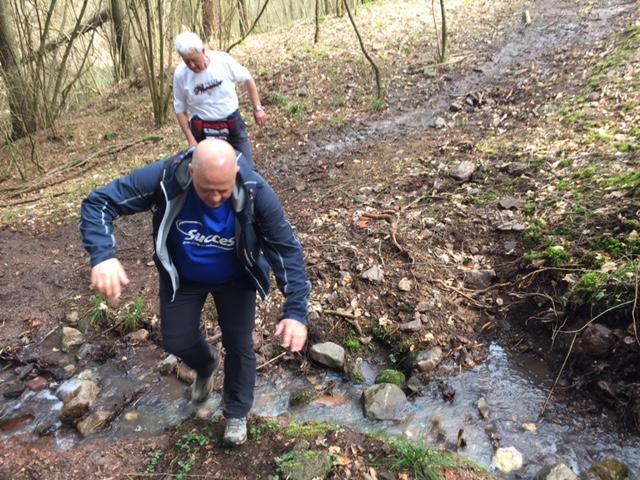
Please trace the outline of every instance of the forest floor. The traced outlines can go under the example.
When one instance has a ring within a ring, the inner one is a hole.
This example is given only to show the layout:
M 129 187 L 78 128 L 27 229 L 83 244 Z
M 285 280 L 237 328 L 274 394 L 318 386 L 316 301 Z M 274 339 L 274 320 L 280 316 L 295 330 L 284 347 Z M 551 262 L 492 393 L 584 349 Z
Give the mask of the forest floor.
M 499 340 L 512 349 L 542 358 L 559 371 L 568 352 L 572 353 L 557 385 L 557 398 L 608 422 L 613 429 L 640 430 L 637 314 L 640 213 L 639 109 L 640 101 L 640 28 L 636 1 L 574 2 L 568 1 L 451 2 L 449 61 L 436 66 L 432 18 L 421 1 L 375 2 L 360 9 L 356 18 L 367 45 L 384 73 L 385 105 L 373 101 L 374 83 L 370 67 L 361 54 L 347 19 L 327 18 L 321 25 L 320 43 L 314 46 L 312 24 L 254 36 L 231 53 L 254 73 L 271 123 L 261 130 L 247 119 L 258 168 L 278 193 L 305 249 L 313 287 L 309 344 L 331 340 L 348 348 L 350 360 L 384 355 L 392 366 L 411 374 L 411 360 L 417 352 L 439 346 L 448 370 L 472 368 L 484 361 L 490 341 Z M 4 147 L 0 193 L 0 368 L 5 382 L 32 364 L 24 380 L 40 375 L 52 383 L 67 377 L 69 361 L 78 372 L 83 362 L 59 351 L 62 328 L 74 311 L 92 338 L 111 358 L 130 355 L 132 347 L 121 340 L 127 329 L 144 327 L 151 332 L 150 342 L 159 345 L 157 287 L 149 216 L 139 215 L 118 221 L 119 256 L 132 280 L 120 305 L 104 307 L 89 288 L 89 266 L 77 230 L 80 201 L 94 188 L 185 147 L 175 124 L 155 130 L 148 100 L 138 81 L 126 81 L 33 139 Z M 380 470 L 395 470 L 388 478 L 413 478 L 410 467 L 384 464 L 396 451 L 385 442 L 343 429 L 312 430 L 309 435 L 290 435 L 282 418 L 274 424 L 259 420 L 246 447 L 224 452 L 216 442 L 221 426 L 194 420 L 153 440 L 132 437 L 108 444 L 88 441 L 60 452 L 52 439 L 0 435 L 0 478 L 131 478 L 142 473 L 167 472 L 175 476 L 188 463 L 190 474 L 214 478 L 275 478 L 287 453 L 302 441 L 334 452 L 333 478 L 375 478 Z M 259 364 L 281 354 L 272 334 L 282 297 L 276 293 L 260 304 L 257 322 Z M 481 472 L 466 467 L 444 470 L 447 478 L 483 477 Z M 379 282 L 365 279 L 361 274 L 377 264 L 385 274 Z M 213 309 L 205 307 L 205 327 L 210 335 L 217 333 Z M 300 364 L 301 375 L 315 367 L 291 354 L 280 361 Z M 527 8 L 532 22 L 522 21 Z

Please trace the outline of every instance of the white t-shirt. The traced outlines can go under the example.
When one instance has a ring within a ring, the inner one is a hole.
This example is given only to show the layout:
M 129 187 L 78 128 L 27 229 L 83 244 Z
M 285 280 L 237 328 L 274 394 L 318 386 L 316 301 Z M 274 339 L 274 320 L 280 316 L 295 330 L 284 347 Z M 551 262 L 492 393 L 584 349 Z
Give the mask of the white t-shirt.
M 176 113 L 183 113 L 190 111 L 192 115 L 196 115 L 206 120 L 216 120 L 225 118 L 238 109 L 239 105 L 234 83 L 248 81 L 251 77 L 250 72 L 226 52 L 210 51 L 204 52 L 209 60 L 208 68 L 199 73 L 194 73 L 182 61 L 175 71 L 173 81 L 174 107 Z

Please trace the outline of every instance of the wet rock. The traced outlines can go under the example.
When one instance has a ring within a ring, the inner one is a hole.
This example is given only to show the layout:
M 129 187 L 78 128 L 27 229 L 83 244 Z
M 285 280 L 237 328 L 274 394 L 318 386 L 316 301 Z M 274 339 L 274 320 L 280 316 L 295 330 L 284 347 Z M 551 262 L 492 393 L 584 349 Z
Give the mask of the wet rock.
M 474 162 L 470 161 L 461 161 L 449 174 L 452 178 L 458 181 L 464 182 L 468 181 L 476 170 L 476 166 Z
M 384 277 L 384 273 L 381 267 L 377 265 L 375 265 L 361 274 L 361 277 L 372 282 L 379 282 L 383 281 Z
M 402 291 L 407 292 L 411 291 L 412 287 L 412 281 L 407 278 L 403 278 L 399 281 L 398 285 L 398 289 Z
M 193 384 L 197 376 L 196 372 L 180 361 L 177 366 L 176 371 L 176 375 L 179 380 L 189 385 Z
M 85 338 L 83 334 L 78 330 L 74 328 L 70 327 L 63 327 L 62 351 L 68 352 L 75 347 L 79 346 L 85 343 Z
M 61 421 L 68 423 L 80 417 L 89 411 L 95 403 L 99 389 L 97 384 L 89 380 L 72 379 L 61 385 L 56 393 L 58 397 L 62 400 L 64 404 L 60 417 Z
M 91 369 L 86 369 L 82 371 L 77 375 L 77 379 L 91 381 L 95 383 L 98 383 L 99 379 L 95 371 Z
M 307 405 L 312 401 L 319 396 L 318 392 L 314 388 L 310 387 L 306 387 L 293 391 L 289 398 L 289 405 L 293 407 Z
M 320 364 L 333 369 L 342 370 L 345 362 L 345 351 L 343 347 L 332 342 L 321 343 L 313 345 L 310 350 L 310 355 L 311 359 Z
M 140 329 L 126 335 L 125 338 L 127 341 L 135 345 L 143 343 L 147 341 L 149 336 L 149 332 L 145 329 Z
M 522 467 L 523 461 L 522 454 L 514 447 L 501 447 L 496 450 L 492 463 L 493 466 L 504 473 L 509 473 Z
M 542 468 L 535 476 L 535 480 L 577 480 L 577 475 L 566 465 L 562 463 L 552 465 L 548 465 Z
M 178 360 L 177 357 L 170 353 L 166 358 L 159 362 L 157 367 L 159 372 L 163 375 L 168 375 L 172 373 L 176 368 L 178 364 Z
M 505 210 L 516 209 L 518 210 L 522 208 L 524 204 L 523 200 L 519 198 L 511 196 L 504 196 L 498 203 L 499 207 Z
M 10 399 L 16 398 L 20 396 L 25 389 L 25 385 L 23 383 L 14 381 L 3 382 L 2 389 L 2 393 L 5 398 Z
M 379 373 L 376 378 L 375 381 L 376 384 L 381 384 L 385 383 L 394 384 L 399 386 L 403 386 L 405 382 L 405 376 L 402 372 L 392 369 L 386 369 Z
M 523 431 L 534 433 L 537 431 L 537 427 L 535 423 L 530 422 L 526 422 L 520 425 Z
M 399 409 L 406 401 L 406 397 L 403 391 L 396 385 L 387 383 L 372 386 L 365 390 L 362 395 L 362 400 L 365 416 L 369 418 L 382 420 L 393 419 L 397 418 L 397 413 Z
M 48 381 L 45 377 L 39 376 L 33 378 L 26 382 L 26 386 L 33 391 L 40 391 L 45 389 L 48 388 Z
M 428 350 L 421 351 L 417 353 L 415 361 L 415 366 L 422 372 L 432 372 L 437 366 L 443 358 L 443 352 L 441 348 L 436 346 Z
M 298 451 L 294 450 L 287 453 L 285 457 L 278 462 L 282 476 L 282 478 L 287 478 L 299 480 L 311 480 L 319 478 L 325 478 L 333 466 L 333 461 L 328 450 L 310 450 Z
M 68 312 L 65 317 L 65 321 L 70 325 L 77 325 L 79 317 L 79 315 L 77 311 L 73 310 L 73 311 Z
M 583 475 L 584 480 L 623 480 L 632 478 L 629 468 L 622 462 L 614 458 L 610 458 L 599 462 L 594 463 Z
M 416 393 L 420 392 L 423 388 L 424 386 L 419 376 L 414 375 L 409 378 L 406 383 L 406 388 L 411 392 Z
M 480 397 L 477 402 L 477 406 L 479 411 L 482 418 L 485 419 L 489 418 L 490 414 L 490 410 L 488 405 L 484 397 Z
M 581 336 L 579 342 L 579 348 L 581 352 L 592 357 L 603 358 L 607 357 L 614 346 L 616 342 L 616 338 L 614 334 L 610 329 L 603 325 L 598 323 L 591 323 L 584 331 Z
M 478 289 L 483 289 L 489 287 L 496 275 L 495 271 L 492 269 L 478 269 L 476 270 L 465 271 L 463 275 L 464 281 L 468 284 Z
M 20 380 L 24 380 L 34 369 L 34 365 L 31 363 L 27 363 L 27 364 L 21 367 L 16 369 L 15 372 L 16 374 Z
M 115 416 L 114 412 L 106 410 L 98 410 L 93 412 L 79 422 L 76 427 L 80 434 L 85 438 L 105 428 L 109 423 L 111 419 Z

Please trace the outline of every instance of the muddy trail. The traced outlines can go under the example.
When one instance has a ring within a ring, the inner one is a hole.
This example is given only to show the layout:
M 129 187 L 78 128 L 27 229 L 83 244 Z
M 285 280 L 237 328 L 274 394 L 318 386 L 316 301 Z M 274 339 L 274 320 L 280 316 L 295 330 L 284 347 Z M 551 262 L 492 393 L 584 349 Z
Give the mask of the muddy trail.
M 553 76 L 558 73 L 544 63 L 557 54 L 577 49 L 588 50 L 628 22 L 630 13 L 637 8 L 636 2 L 627 0 L 602 2 L 585 13 L 585 6 L 580 2 L 557 2 L 544 0 L 531 5 L 536 20 L 530 24 L 518 20 L 509 22 L 501 40 L 493 51 L 483 52 L 487 59 L 456 73 L 456 77 L 444 74 L 442 83 L 434 86 L 433 91 L 420 91 L 408 96 L 402 89 L 390 89 L 387 109 L 384 118 L 361 121 L 338 138 L 331 134 L 311 137 L 303 149 L 293 155 L 284 154 L 278 157 L 278 161 L 267 170 L 267 174 L 275 177 L 283 171 L 297 171 L 301 168 L 323 160 L 339 158 L 343 161 L 366 146 L 378 142 L 402 142 L 403 138 L 420 134 L 430 134 L 430 129 L 443 127 L 442 120 L 455 125 L 456 112 L 464 109 L 473 110 L 512 95 L 523 87 L 529 79 L 524 73 L 523 67 L 540 63 L 543 75 Z M 528 107 L 522 103 L 524 111 Z
M 260 367 L 256 415 L 339 421 L 357 430 L 377 429 L 361 422 L 355 403 L 360 383 L 372 384 L 376 373 L 392 365 L 415 379 L 415 403 L 404 421 L 384 425 L 393 435 L 426 432 L 429 440 L 452 448 L 462 423 L 468 431 L 470 456 L 489 468 L 494 448 L 520 442 L 534 444 L 524 478 L 532 477 L 539 467 L 566 454 L 575 471 L 584 471 L 590 462 L 613 454 L 638 469 L 640 462 L 628 416 L 610 414 L 619 404 L 577 396 L 573 390 L 559 392 L 557 408 L 550 407 L 552 421 L 540 425 L 538 441 L 533 443 L 511 417 L 534 421 L 563 356 L 559 351 L 547 355 L 548 329 L 529 329 L 520 322 L 537 312 L 534 304 L 510 309 L 509 291 L 513 278 L 521 272 L 526 246 L 519 226 L 524 222 L 518 208 L 500 209 L 494 203 L 468 202 L 469 198 L 489 197 L 504 184 L 517 183 L 515 193 L 543 187 L 526 157 L 526 137 L 546 121 L 541 112 L 562 97 L 579 91 L 604 44 L 633 20 L 639 5 L 634 1 L 611 0 L 596 5 L 545 0 L 522 4 L 531 11 L 532 23 L 524 24 L 519 15 L 508 19 L 497 47 L 480 60 L 442 71 L 427 91 L 404 85 L 388 89 L 388 110 L 339 131 L 312 134 L 302 147 L 285 148 L 264 165 L 263 172 L 280 196 L 306 250 L 309 272 L 314 285 L 309 344 L 331 341 L 353 347 L 343 373 L 333 375 L 295 355 L 282 355 L 271 335 L 280 303 L 279 293 L 260 304 L 254 341 Z M 149 452 L 172 442 L 171 429 L 188 419 L 217 413 L 220 398 L 215 396 L 208 412 L 195 412 L 186 395 L 189 371 L 160 377 L 157 365 L 164 357 L 158 331 L 157 283 L 148 216 L 125 217 L 117 223 L 118 252 L 131 280 L 125 301 L 116 308 L 103 306 L 88 290 L 88 258 L 81 248 L 76 222 L 46 227 L 41 235 L 36 213 L 29 223 L 7 226 L 1 231 L 0 340 L 0 460 L 12 468 L 0 472 L 10 478 L 119 478 L 145 468 Z M 84 439 L 73 426 L 59 422 L 56 388 L 83 372 L 102 385 L 96 411 L 109 411 L 98 432 Z M 273 469 L 236 472 L 252 448 L 261 460 L 282 446 L 250 442 L 249 449 L 215 459 L 220 477 L 265 478 Z M 480 151 L 487 138 L 517 137 L 525 154 L 507 152 L 485 159 Z M 490 397 L 493 384 L 508 389 L 512 383 L 514 390 L 494 399 L 493 420 L 476 419 L 478 396 Z M 291 413 L 287 401 L 294 390 L 310 387 L 321 393 L 320 402 Z M 417 352 L 440 350 L 439 366 L 434 372 L 418 373 L 411 361 Z M 62 348 L 63 326 L 74 326 L 87 333 L 83 345 L 66 353 Z M 585 441 L 600 437 L 598 444 L 567 447 L 568 437 L 556 437 L 561 432 L 586 432 Z M 204 316 L 207 335 L 214 344 L 219 338 L 212 307 L 206 306 Z M 479 157 L 471 177 L 450 175 L 460 166 Z M 364 273 L 377 266 L 384 270 L 384 281 L 363 278 Z M 516 369 L 496 341 L 517 353 Z M 449 403 L 456 393 L 466 407 Z M 433 418 L 419 416 L 418 411 L 433 411 Z M 130 322 L 148 333 L 131 332 Z

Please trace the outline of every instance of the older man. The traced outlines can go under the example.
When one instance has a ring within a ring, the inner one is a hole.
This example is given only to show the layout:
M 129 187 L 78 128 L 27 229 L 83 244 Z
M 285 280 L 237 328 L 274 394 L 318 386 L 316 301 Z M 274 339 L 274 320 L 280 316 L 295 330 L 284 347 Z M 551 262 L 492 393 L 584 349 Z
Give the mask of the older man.
M 129 279 L 117 258 L 113 222 L 118 216 L 154 209 L 153 228 L 155 252 L 154 259 L 159 272 L 161 328 L 164 348 L 179 357 L 198 374 L 192 388 L 192 401 L 203 402 L 211 392 L 213 375 L 218 363 L 218 352 L 207 344 L 200 331 L 200 314 L 207 296 L 211 294 L 215 302 L 225 350 L 223 398 L 226 423 L 223 441 L 228 447 L 242 444 L 246 439 L 246 417 L 252 405 L 256 373 L 256 363 L 251 334 L 254 327 L 256 290 L 264 297 L 269 290 L 269 266 L 274 272 L 278 286 L 285 296 L 282 318 L 277 325 L 275 335 L 281 337 L 281 345 L 294 351 L 302 350 L 307 338 L 307 310 L 310 285 L 306 275 L 302 247 L 296 238 L 273 190 L 227 142 L 209 138 L 185 153 L 148 165 L 91 193 L 82 203 L 80 227 L 84 245 L 91 257 L 91 285 L 110 299 L 117 299 Z
M 261 104 L 256 85 L 249 71 L 226 52 L 213 51 L 204 49 L 202 40 L 193 32 L 185 32 L 178 35 L 175 40 L 175 49 L 184 61 L 175 70 L 173 81 L 174 107 L 178 123 L 190 147 L 194 146 L 203 139 L 212 137 L 228 140 L 235 149 L 241 151 L 248 163 L 253 166 L 252 149 L 243 119 L 239 111 L 239 103 L 234 84 L 240 82 L 245 84 L 253 109 L 254 118 L 257 124 L 263 127 L 267 122 L 267 116 Z M 192 116 L 189 121 L 188 110 Z

